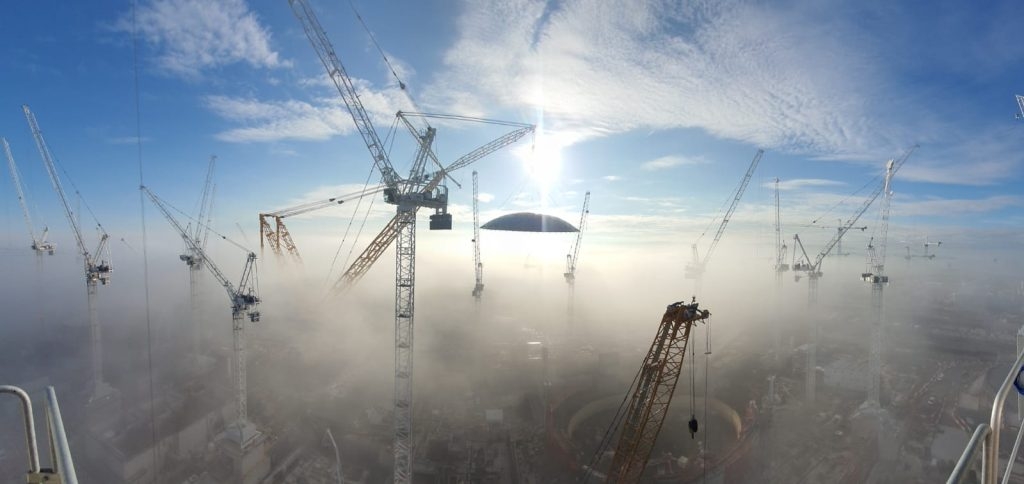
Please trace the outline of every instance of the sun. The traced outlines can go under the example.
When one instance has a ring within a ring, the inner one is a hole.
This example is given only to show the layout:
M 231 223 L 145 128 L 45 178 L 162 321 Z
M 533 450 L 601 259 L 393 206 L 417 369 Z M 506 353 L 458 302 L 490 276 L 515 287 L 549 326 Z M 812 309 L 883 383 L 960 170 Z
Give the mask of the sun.
M 525 169 L 532 179 L 539 187 L 542 192 L 546 193 L 557 180 L 560 174 L 562 161 L 561 156 L 562 146 L 550 137 L 538 137 L 531 150 L 525 152 L 522 157 Z

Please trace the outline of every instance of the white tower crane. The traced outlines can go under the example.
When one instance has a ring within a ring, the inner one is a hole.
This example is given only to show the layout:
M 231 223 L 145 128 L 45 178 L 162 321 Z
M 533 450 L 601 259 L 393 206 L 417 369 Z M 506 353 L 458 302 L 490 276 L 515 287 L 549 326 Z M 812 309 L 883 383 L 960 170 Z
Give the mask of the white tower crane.
M 790 269 L 790 265 L 785 263 L 788 248 L 783 241 L 781 233 L 781 216 L 780 205 L 779 184 L 780 180 L 775 178 L 774 196 L 775 206 L 775 251 L 776 255 L 775 264 L 775 268 L 777 276 L 777 282 L 781 282 L 782 273 Z
M 1015 95 L 1020 112 L 1015 115 L 1016 119 L 1024 119 L 1024 96 L 1020 95 Z
M 893 193 L 891 189 L 891 181 L 895 171 L 894 167 L 895 162 L 891 159 L 887 164 L 883 188 L 884 195 L 880 209 L 881 224 L 879 228 L 878 245 L 874 244 L 874 236 L 869 243 L 868 250 L 867 270 L 862 275 L 863 280 L 871 283 L 872 291 L 872 306 L 875 312 L 871 332 L 869 363 L 869 383 L 867 404 L 869 408 L 876 409 L 880 408 L 879 398 L 880 388 L 882 329 L 884 322 L 884 286 L 889 282 L 889 278 L 885 273 L 885 265 L 887 245 L 887 234 Z
M 702 259 L 699 258 L 696 241 L 692 246 L 692 251 L 693 259 L 686 267 L 684 272 L 686 277 L 692 279 L 700 279 L 714 251 L 721 239 L 725 229 L 743 194 L 748 184 L 757 165 L 763 156 L 764 151 L 759 149 L 755 155 L 749 167 L 733 195 L 731 203 L 724 215 L 711 243 Z
M 8 143 L 5 138 L 0 137 L 7 160 L 11 177 L 17 193 L 19 203 L 22 210 L 28 231 L 32 241 L 31 248 L 39 255 L 46 251 L 49 255 L 53 255 L 55 251 L 55 245 L 46 240 L 49 228 L 45 227 L 41 234 L 37 237 L 27 204 L 27 200 L 25 194 L 21 177 Z
M 532 132 L 533 126 L 518 124 L 517 130 L 487 144 L 444 168 L 430 149 L 437 131 L 429 125 L 421 132 L 406 119 L 410 116 L 428 117 L 418 113 L 398 113 L 399 117 L 417 140 L 418 150 L 408 177 L 401 178 L 391 164 L 385 146 L 380 140 L 360 99 L 357 91 L 307 0 L 288 0 L 292 10 L 346 105 L 383 181 L 385 202 L 397 206 L 396 215 L 364 253 L 353 265 L 342 277 L 342 281 L 353 282 L 367 270 L 392 240 L 396 241 L 395 312 L 395 382 L 394 413 L 395 425 L 393 481 L 398 484 L 410 483 L 412 479 L 412 396 L 414 319 L 416 214 L 420 207 L 434 208 L 435 212 L 430 218 L 430 230 L 451 230 L 451 215 L 447 213 L 447 188 L 441 184 L 448 172 L 470 163 Z M 443 169 L 432 175 L 425 172 L 427 158 Z M 448 119 L 469 119 L 450 115 Z
M 98 402 L 116 396 L 116 391 L 104 381 L 102 363 L 102 338 L 95 305 L 97 283 L 104 285 L 108 284 L 112 270 L 109 260 L 108 235 L 101 225 L 97 223 L 100 236 L 96 249 L 90 252 L 86 245 L 76 217 L 64 191 L 51 154 L 33 113 L 27 105 L 23 105 L 23 111 L 55 191 L 60 199 L 77 244 L 78 250 L 84 260 L 85 278 L 87 294 L 91 349 L 91 365 L 92 393 L 89 402 Z
M 478 173 L 474 170 L 472 174 L 473 204 L 473 232 L 474 258 L 475 283 L 472 294 L 478 304 L 481 300 L 481 298 L 484 287 L 483 280 L 483 273 L 480 249 L 479 207 Z
M 231 305 L 232 315 L 235 397 L 236 409 L 236 419 L 228 428 L 228 435 L 235 439 L 243 449 L 258 433 L 248 419 L 247 412 L 245 337 L 244 328 L 246 318 L 251 322 L 259 322 L 260 314 L 257 308 L 260 302 L 256 266 L 256 254 L 249 251 L 237 289 L 207 255 L 204 249 L 188 230 L 172 215 L 167 204 L 146 187 L 140 187 L 178 233 L 189 249 L 189 253 L 197 255 L 202 262 L 202 267 L 206 267 L 225 290 Z M 205 225 L 198 220 L 196 224 Z
M 589 211 L 590 192 L 586 191 L 576 238 L 571 250 L 567 255 L 566 264 L 566 270 L 564 276 L 569 288 L 568 301 L 568 313 L 571 325 L 574 315 L 574 296 L 575 274 L 578 262 L 578 258 L 583 234 L 586 224 Z

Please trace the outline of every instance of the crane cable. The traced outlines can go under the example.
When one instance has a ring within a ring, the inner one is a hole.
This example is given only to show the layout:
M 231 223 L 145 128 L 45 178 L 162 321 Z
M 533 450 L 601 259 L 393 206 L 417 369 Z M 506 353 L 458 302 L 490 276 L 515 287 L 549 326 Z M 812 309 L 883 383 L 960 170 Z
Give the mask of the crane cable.
M 147 360 L 148 381 L 152 454 L 154 474 L 154 482 L 159 482 L 157 432 L 155 414 L 155 398 L 152 349 L 153 343 L 148 258 L 148 242 L 144 196 L 142 188 L 144 185 L 141 128 L 141 118 L 138 59 L 137 14 L 137 2 L 132 0 L 132 50 L 133 78 L 136 130 L 137 157 L 139 180 L 139 200 L 142 241 L 144 284 L 145 315 L 147 338 Z M 72 187 L 78 192 L 72 181 Z M 87 203 L 86 208 L 92 213 Z
M 814 219 L 811 223 L 815 224 L 830 213 L 836 208 L 840 205 L 844 203 L 852 197 L 856 195 L 872 184 L 877 184 L 877 182 L 881 177 L 881 175 L 877 175 L 870 180 L 864 185 L 849 195 L 848 195 L 833 205 L 824 213 Z
M 361 16 L 355 6 L 353 1 L 349 0 L 349 4 L 352 10 L 369 37 L 371 41 L 382 57 L 385 63 L 397 82 L 401 90 L 404 92 L 406 91 L 406 85 L 400 78 L 395 69 Z
M 162 204 L 184 217 L 218 236 L 223 240 L 249 253 L 254 253 L 253 250 L 219 232 L 203 222 L 197 220 L 189 214 L 185 212 L 168 202 L 151 191 L 149 191 L 147 187 L 143 186 L 149 194 L 156 199 Z
M 588 483 L 590 476 L 595 472 L 595 467 L 600 461 L 603 455 L 608 449 L 615 434 L 615 430 L 618 429 L 621 422 L 625 417 L 626 412 L 624 410 L 633 393 L 643 369 L 643 364 L 637 371 L 629 388 L 614 415 L 611 423 L 606 430 L 597 448 L 592 456 L 588 466 L 589 470 L 585 470 L 583 484 Z
M 363 196 L 356 201 L 356 206 L 351 215 L 341 242 L 340 242 L 333 258 L 324 282 L 324 288 L 328 287 L 332 278 L 334 270 L 337 260 L 350 232 L 351 227 L 354 220 L 359 211 Z M 367 219 L 372 208 L 375 197 L 371 197 L 369 205 L 363 219 L 362 223 L 350 248 L 343 267 L 347 267 L 356 243 L 361 235 Z M 398 117 L 396 116 L 383 142 L 389 157 L 393 148 L 397 130 Z M 363 191 L 365 192 L 372 178 L 376 165 L 371 162 L 370 170 L 364 183 Z

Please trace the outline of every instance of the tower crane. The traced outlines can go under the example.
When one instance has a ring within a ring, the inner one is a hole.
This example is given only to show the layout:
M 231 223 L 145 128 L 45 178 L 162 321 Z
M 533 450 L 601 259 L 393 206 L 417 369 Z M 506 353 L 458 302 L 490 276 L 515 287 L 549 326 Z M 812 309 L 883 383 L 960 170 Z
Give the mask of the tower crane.
M 568 302 L 569 306 L 569 316 L 571 322 L 573 318 L 574 300 L 575 271 L 577 266 L 579 253 L 582 237 L 586 224 L 589 211 L 590 192 L 586 191 L 576 238 L 571 249 L 570 253 L 567 254 L 566 265 L 564 276 L 569 288 Z
M 724 215 L 722 220 L 718 227 L 713 239 L 706 252 L 702 260 L 699 257 L 696 241 L 692 246 L 692 251 L 693 259 L 685 269 L 685 277 L 692 279 L 700 279 L 712 254 L 720 241 L 725 229 L 743 194 L 748 184 L 757 165 L 763 156 L 764 151 L 759 149 L 752 160 L 750 165 L 733 196 L 731 203 Z
M 237 288 L 207 255 L 204 249 L 171 213 L 167 203 L 154 194 L 147 186 L 139 187 L 160 211 L 185 242 L 191 254 L 197 254 L 203 262 L 202 267 L 206 267 L 225 290 L 231 305 L 233 337 L 234 378 L 236 413 L 235 422 L 228 426 L 230 432 L 238 432 L 238 444 L 244 448 L 246 443 L 256 435 L 256 431 L 247 416 L 246 383 L 245 330 L 245 320 L 252 322 L 260 321 L 258 285 L 255 253 L 249 251 Z
M 775 269 L 778 277 L 781 278 L 781 273 L 789 270 L 790 266 L 785 263 L 788 248 L 782 240 L 781 231 L 781 214 L 780 210 L 779 179 L 775 177 L 775 190 L 774 194 L 775 208 L 775 251 L 776 255 L 775 264 Z
M 483 280 L 483 272 L 480 249 L 479 201 L 478 180 L 478 174 L 475 169 L 472 173 L 473 205 L 473 232 L 474 258 L 475 283 L 472 294 L 476 302 L 480 302 L 484 287 Z
M 334 288 L 338 291 L 344 291 L 355 285 L 369 270 L 380 257 L 391 245 L 397 237 L 398 222 L 397 217 L 392 218 L 335 283 Z M 522 125 L 517 123 L 518 128 L 481 146 L 461 157 L 433 175 L 433 179 L 423 190 L 431 190 L 439 185 L 447 174 L 464 167 L 496 151 L 517 141 L 536 130 L 534 125 Z
M 60 200 L 74 236 L 79 253 L 83 257 L 87 295 L 91 349 L 91 365 L 92 393 L 89 402 L 97 402 L 116 395 L 116 391 L 104 381 L 102 363 L 102 337 L 95 304 L 97 284 L 104 285 L 109 283 L 112 270 L 110 262 L 108 241 L 109 236 L 98 222 L 97 226 L 100 236 L 96 248 L 91 253 L 86 245 L 76 216 L 64 191 L 51 154 L 34 115 L 27 105 L 22 105 L 23 111 L 54 189 Z
M 261 250 L 268 244 L 276 256 L 283 255 L 282 247 L 295 259 L 301 262 L 301 256 L 284 222 L 285 218 L 303 214 L 338 205 L 370 195 L 377 194 L 384 190 L 385 186 L 379 185 L 361 191 L 337 196 L 326 199 L 301 204 L 287 208 L 259 214 L 259 222 L 261 238 L 260 243 Z M 271 218 L 274 222 L 274 227 L 270 223 Z
M 931 259 L 935 257 L 934 253 L 929 254 L 929 250 L 930 246 L 934 245 L 937 247 L 941 246 L 942 242 L 941 241 L 937 242 L 930 242 L 926 241 L 924 244 L 924 258 Z
M 18 169 L 8 143 L 5 138 L 0 137 L 0 142 L 3 146 L 7 158 L 10 174 L 17 193 L 19 203 L 22 210 L 28 231 L 32 241 L 31 248 L 39 255 L 45 252 L 52 256 L 55 252 L 55 245 L 46 240 L 48 233 L 48 228 L 44 226 L 42 233 L 37 237 L 27 204 L 20 173 Z
M 831 251 L 841 239 L 856 223 L 863 214 L 877 198 L 882 192 L 884 188 L 884 181 L 871 193 L 854 214 L 836 233 L 824 246 L 813 261 L 807 260 L 807 267 L 799 269 L 807 273 L 809 279 L 814 280 L 822 275 L 821 268 L 822 261 Z M 893 174 L 898 171 L 915 150 L 919 146 L 915 145 L 908 149 L 897 159 L 893 161 Z
M 677 302 L 667 307 L 653 342 L 629 390 L 629 404 L 625 409 L 620 407 L 602 441 L 587 472 L 587 477 L 594 473 L 594 466 L 610 445 L 614 435 L 619 434 L 611 466 L 607 474 L 607 483 L 639 483 L 666 416 L 682 369 L 692 327 L 699 322 L 706 322 L 710 316 L 709 310 L 700 309 L 694 298 L 691 303 Z M 696 432 L 696 420 L 691 420 L 690 427 L 692 432 Z
M 448 193 L 442 182 L 449 172 L 490 153 L 533 131 L 533 126 L 519 125 L 517 130 L 486 145 L 433 175 L 425 171 L 427 159 L 441 166 L 431 148 L 437 130 L 429 125 L 422 131 L 414 128 L 402 112 L 398 115 L 417 140 L 418 148 L 408 177 L 402 178 L 395 170 L 358 95 L 357 91 L 307 0 L 289 0 L 289 4 L 332 81 L 346 105 L 382 179 L 385 202 L 396 206 L 397 214 L 366 251 L 377 254 L 367 258 L 360 257 L 356 262 L 364 273 L 391 241 L 396 240 L 395 315 L 395 373 L 394 418 L 395 424 L 393 481 L 398 484 L 410 483 L 412 479 L 412 398 L 416 233 L 416 215 L 419 207 L 433 208 L 436 212 L 430 216 L 430 230 L 451 230 L 451 216 L 447 211 Z M 357 278 L 362 275 L 346 271 L 341 280 Z
M 1020 95 L 1015 95 L 1020 112 L 1015 115 L 1015 119 L 1024 119 L 1024 96 Z
M 879 230 L 878 245 L 874 245 L 875 237 L 870 240 L 868 247 L 868 257 L 866 270 L 861 276 L 863 281 L 871 283 L 872 291 L 872 305 L 875 313 L 875 317 L 871 330 L 871 336 L 869 362 L 869 383 L 867 404 L 869 408 L 878 409 L 880 405 L 879 401 L 880 385 L 881 351 L 882 342 L 881 337 L 882 327 L 884 320 L 884 286 L 889 282 L 889 278 L 885 273 L 885 266 L 887 243 L 887 236 L 892 196 L 891 183 L 895 170 L 895 162 L 891 160 L 887 164 L 885 177 L 883 183 L 883 198 L 880 210 L 881 224 Z
M 186 244 L 186 251 L 178 257 L 187 265 L 189 272 L 190 296 L 190 313 L 192 324 L 190 329 L 192 349 L 193 354 L 198 354 L 200 337 L 199 310 L 198 306 L 201 280 L 200 275 L 204 261 L 202 254 L 194 250 L 191 245 Z M 208 239 L 210 222 L 214 197 L 213 177 L 217 156 L 212 154 L 209 161 L 208 167 L 201 194 L 198 213 L 194 227 L 186 227 L 187 234 L 196 247 L 205 249 Z

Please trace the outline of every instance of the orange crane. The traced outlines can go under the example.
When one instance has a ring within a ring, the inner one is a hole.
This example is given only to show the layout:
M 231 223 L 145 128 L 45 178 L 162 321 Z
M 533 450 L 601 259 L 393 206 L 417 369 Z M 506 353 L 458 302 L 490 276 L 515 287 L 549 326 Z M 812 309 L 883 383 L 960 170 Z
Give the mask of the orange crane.
M 618 441 L 611 466 L 608 471 L 606 481 L 612 483 L 638 483 L 645 470 L 650 454 L 666 417 L 683 365 L 691 330 L 696 323 L 709 320 L 710 311 L 700 309 L 694 298 L 690 303 L 678 302 L 669 305 L 664 314 L 656 336 L 630 388 L 629 406 L 624 410 L 620 407 L 592 463 L 586 470 L 586 477 L 596 473 L 592 466 L 603 454 L 613 435 L 619 434 Z M 690 425 L 691 432 L 697 432 L 697 421 L 691 418 Z
M 303 214 L 344 203 L 383 191 L 387 187 L 380 185 L 361 191 L 317 201 L 309 202 L 276 211 L 259 214 L 260 236 L 260 251 L 268 244 L 276 256 L 283 255 L 282 247 L 297 260 L 302 261 L 298 250 L 291 237 L 290 233 L 284 223 L 283 219 L 289 217 Z M 274 222 L 274 227 L 269 223 L 271 218 Z

